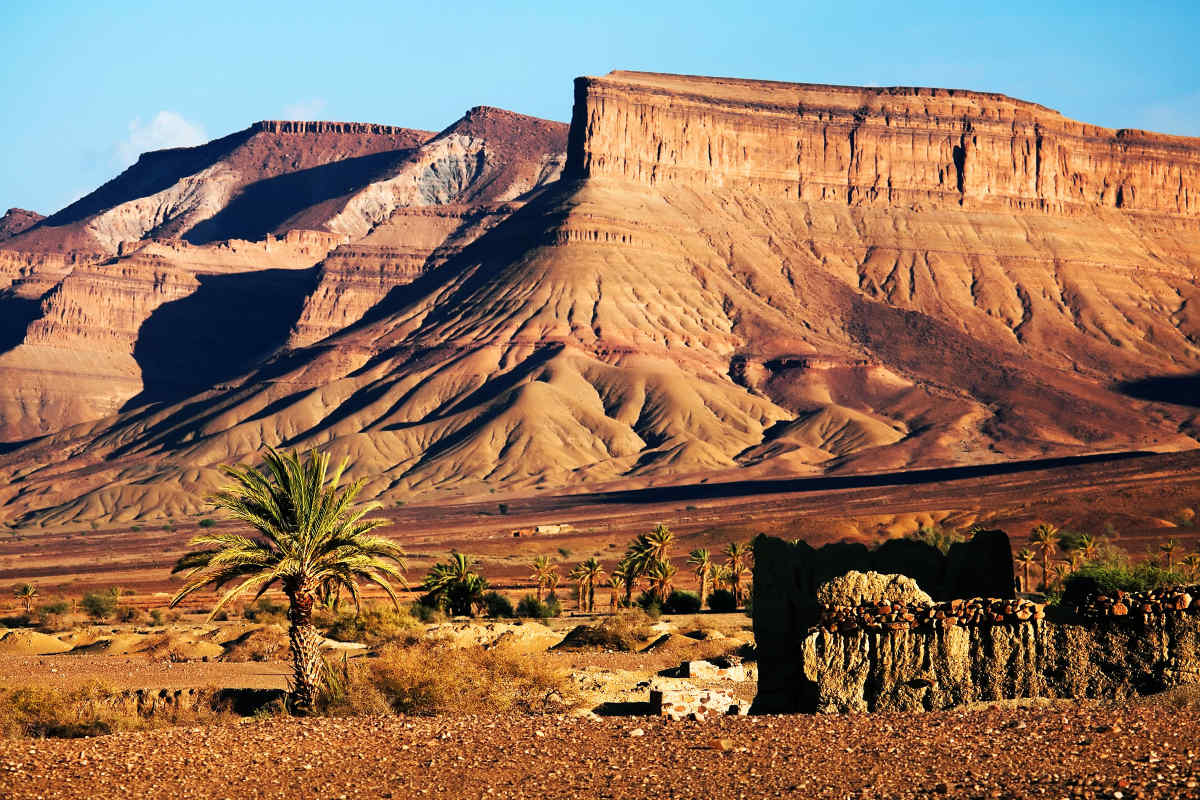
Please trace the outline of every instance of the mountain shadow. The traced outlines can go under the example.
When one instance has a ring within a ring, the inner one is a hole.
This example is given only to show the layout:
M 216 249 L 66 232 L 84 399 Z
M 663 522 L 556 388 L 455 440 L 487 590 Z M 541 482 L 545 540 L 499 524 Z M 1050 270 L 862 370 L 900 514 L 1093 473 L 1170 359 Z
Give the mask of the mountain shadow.
M 23 341 L 28 325 L 38 317 L 42 298 L 25 298 L 0 291 L 0 354 L 15 348 Z
M 1200 408 L 1200 373 L 1188 375 L 1161 376 L 1119 383 L 1116 388 L 1122 393 L 1139 399 Z
M 195 147 L 175 148 L 148 152 L 141 155 L 136 163 L 94 191 L 38 223 L 35 228 L 66 225 L 86 218 L 122 203 L 155 194 L 173 185 L 180 180 L 209 166 L 227 155 L 253 135 L 253 129 L 246 129 Z
M 124 411 L 147 403 L 178 400 L 242 374 L 285 343 L 307 294 L 316 287 L 317 267 L 301 270 L 275 269 L 225 275 L 199 275 L 200 287 L 187 297 L 161 306 L 142 324 L 132 354 L 142 370 L 143 391 L 124 405 Z
M 183 238 L 193 244 L 203 244 L 230 238 L 257 240 L 276 229 L 294 215 L 319 204 L 344 195 L 363 187 L 391 171 L 409 157 L 414 149 L 406 148 L 345 159 L 261 180 L 246 186 L 217 214 L 197 224 L 184 234 Z

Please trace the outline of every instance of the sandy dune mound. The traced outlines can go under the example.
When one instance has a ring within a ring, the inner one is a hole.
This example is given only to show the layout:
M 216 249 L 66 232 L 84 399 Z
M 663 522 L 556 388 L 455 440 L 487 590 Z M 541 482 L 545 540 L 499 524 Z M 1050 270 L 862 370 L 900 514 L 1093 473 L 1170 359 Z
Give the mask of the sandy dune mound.
M 4 632 L 0 639 L 0 653 L 10 655 L 45 655 L 62 653 L 71 650 L 72 646 L 56 637 L 26 629 L 17 629 Z

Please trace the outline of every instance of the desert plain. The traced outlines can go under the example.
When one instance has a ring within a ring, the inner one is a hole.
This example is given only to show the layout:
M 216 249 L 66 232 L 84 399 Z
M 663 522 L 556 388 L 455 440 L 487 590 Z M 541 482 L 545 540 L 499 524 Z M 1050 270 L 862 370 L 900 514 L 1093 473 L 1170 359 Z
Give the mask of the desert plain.
M 998 528 L 1019 552 L 1040 525 L 1074 537 L 1024 557 L 1023 595 L 1055 606 L 1072 574 L 1120 553 L 1120 569 L 1171 581 L 1200 544 L 1200 140 L 1077 122 L 1041 106 L 995 93 L 911 87 L 846 87 L 624 72 L 577 79 L 570 125 L 480 105 L 438 132 L 367 123 L 263 121 L 200 146 L 149 152 L 114 180 L 48 217 L 14 208 L 0 222 L 0 580 L 16 588 L 0 642 L 0 689 L 10 736 L 0 739 L 0 797 L 761 797 L 1200 797 L 1196 693 L 1188 686 L 1121 699 L 1012 697 L 925 713 L 659 716 L 651 692 L 689 687 L 742 711 L 755 699 L 754 603 L 691 611 L 615 609 L 618 591 L 601 584 L 593 609 L 581 608 L 566 571 L 590 558 L 611 574 L 633 539 L 667 525 L 675 590 L 701 590 L 685 559 L 764 535 L 819 545 L 918 540 L 932 547 Z M 293 681 L 282 596 L 234 605 L 210 621 L 211 592 L 167 608 L 181 581 L 170 572 L 194 535 L 246 533 L 208 504 L 226 464 L 257 463 L 265 447 L 323 451 L 347 460 L 388 536 L 406 552 L 408 582 L 391 612 L 379 590 L 364 593 L 368 617 L 329 611 L 320 620 L 331 700 L 316 716 L 290 717 L 281 698 Z M 559 566 L 558 614 L 456 616 L 421 605 L 424 575 L 461 553 L 510 605 L 548 588 L 530 574 L 539 557 Z

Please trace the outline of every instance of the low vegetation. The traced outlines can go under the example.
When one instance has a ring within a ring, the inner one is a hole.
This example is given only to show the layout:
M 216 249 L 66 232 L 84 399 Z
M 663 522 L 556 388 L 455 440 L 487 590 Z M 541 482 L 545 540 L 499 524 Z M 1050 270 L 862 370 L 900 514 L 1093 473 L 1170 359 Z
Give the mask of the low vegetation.
M 481 646 L 459 647 L 421 641 L 408 644 L 391 644 L 381 649 L 377 658 L 341 662 L 330 668 L 329 690 L 322 701 L 321 711 L 333 715 L 368 715 L 384 713 L 419 715 L 517 712 L 530 714 L 560 713 L 575 706 L 576 696 L 566 673 L 550 666 L 546 662 L 504 647 L 486 649 Z
M 103 735 L 116 732 L 224 719 L 228 715 L 207 708 L 163 710 L 150 717 L 139 716 L 119 693 L 98 682 L 77 689 L 63 689 L 40 687 L 25 687 L 0 690 L 0 735 L 40 738 L 74 738 Z

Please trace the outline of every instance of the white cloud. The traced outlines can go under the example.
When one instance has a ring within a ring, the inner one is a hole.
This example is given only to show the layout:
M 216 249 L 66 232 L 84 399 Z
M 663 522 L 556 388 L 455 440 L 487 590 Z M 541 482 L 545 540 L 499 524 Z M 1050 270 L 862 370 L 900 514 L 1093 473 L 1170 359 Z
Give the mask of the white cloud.
M 1188 136 L 1200 136 L 1200 90 L 1190 94 L 1178 97 L 1143 108 L 1137 118 L 1137 127 L 1158 132 Z
M 298 120 L 305 121 L 317 119 L 323 112 L 327 104 L 323 98 L 309 98 L 284 106 L 282 118 L 286 120 Z
M 161 110 L 148 122 L 144 122 L 139 116 L 129 123 L 129 136 L 117 144 L 115 156 L 123 167 L 131 166 L 143 152 L 168 148 L 193 146 L 205 143 L 208 138 L 203 128 L 200 124 L 189 121 L 175 111 Z

